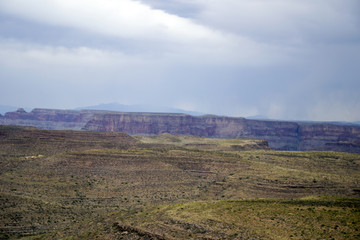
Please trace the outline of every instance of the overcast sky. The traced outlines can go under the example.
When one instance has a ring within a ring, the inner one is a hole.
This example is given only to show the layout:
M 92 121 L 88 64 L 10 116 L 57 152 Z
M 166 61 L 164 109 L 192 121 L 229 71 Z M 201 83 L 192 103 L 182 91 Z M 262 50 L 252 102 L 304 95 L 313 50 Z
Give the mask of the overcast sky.
M 297 120 L 360 121 L 360 0 L 136 0 L 0 0 L 0 104 L 31 108 L 40 107 L 65 109 L 114 102 L 125 104 L 145 104 L 178 108 L 212 114 L 235 116 L 249 116 L 260 115 L 275 119 Z

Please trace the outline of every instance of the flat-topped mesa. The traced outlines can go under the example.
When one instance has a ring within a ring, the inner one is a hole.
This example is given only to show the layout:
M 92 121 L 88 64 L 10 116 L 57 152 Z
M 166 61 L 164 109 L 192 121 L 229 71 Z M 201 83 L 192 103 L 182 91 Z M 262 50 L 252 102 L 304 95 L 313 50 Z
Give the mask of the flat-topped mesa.
M 233 128 L 238 128 L 243 126 L 244 118 L 235 118 L 215 116 L 204 116 L 196 117 L 184 114 L 172 114 L 150 113 L 114 113 L 112 114 L 96 114 L 85 126 L 82 130 L 99 131 L 120 131 L 135 135 L 137 134 L 142 135 L 153 135 L 165 133 L 206 137 L 225 137 L 231 132 Z
M 61 130 L 65 129 L 80 130 L 92 117 L 96 111 L 85 111 L 64 110 L 48 109 L 44 109 L 34 108 L 31 112 L 27 112 L 21 108 L 14 112 L 10 112 L 6 113 L 2 119 L 0 119 L 0 124 L 5 125 L 10 125 L 33 126 L 42 129 L 52 129 Z
M 248 120 L 244 118 L 227 117 L 208 115 L 198 117 L 181 114 L 173 114 L 169 115 L 159 114 L 149 114 L 118 113 L 114 114 L 104 114 L 94 115 L 93 119 L 86 124 L 83 130 L 98 131 L 117 131 L 124 132 L 135 135 L 155 135 L 165 133 L 215 138 L 251 138 L 269 140 L 269 146 L 276 149 L 288 149 L 297 150 L 298 140 L 298 130 L 299 126 L 297 123 L 285 122 Z
M 157 113 L 126 113 L 106 111 L 90 110 L 83 110 L 79 111 L 71 110 L 35 109 L 28 113 L 21 109 L 16 110 L 18 111 L 6 113 L 2 118 L 0 115 L 0 125 L 11 125 L 32 126 L 41 129 L 103 131 L 107 132 L 112 131 L 124 132 L 132 135 L 155 135 L 165 133 L 196 136 L 212 138 L 249 138 L 267 140 L 270 148 L 278 150 L 321 150 L 351 152 L 355 152 L 360 153 L 360 125 L 347 125 L 324 123 L 311 123 L 300 122 L 252 120 L 241 118 L 209 115 L 199 116 L 193 116 L 185 114 Z
M 299 136 L 301 140 L 299 143 L 299 150 L 318 150 L 334 151 L 355 152 L 360 153 L 360 126 L 354 125 L 342 125 L 319 123 L 300 123 Z
M 95 114 L 93 118 L 85 126 L 82 130 L 99 131 L 119 131 L 134 135 L 153 135 L 165 133 L 215 138 L 251 138 L 267 140 L 271 148 L 281 150 L 331 150 L 351 152 L 360 152 L 360 126 L 351 126 L 316 123 L 303 123 L 280 121 L 272 121 L 250 120 L 242 118 L 215 116 L 201 116 L 197 117 L 183 114 L 158 114 L 136 113 L 112 113 L 110 114 Z
M 60 121 L 69 122 L 80 122 L 81 120 L 81 113 L 78 111 L 65 110 L 43 109 L 34 108 L 32 111 L 28 113 L 21 108 L 14 112 L 9 112 L 5 114 L 5 118 L 12 119 L 32 120 L 45 121 L 62 122 Z

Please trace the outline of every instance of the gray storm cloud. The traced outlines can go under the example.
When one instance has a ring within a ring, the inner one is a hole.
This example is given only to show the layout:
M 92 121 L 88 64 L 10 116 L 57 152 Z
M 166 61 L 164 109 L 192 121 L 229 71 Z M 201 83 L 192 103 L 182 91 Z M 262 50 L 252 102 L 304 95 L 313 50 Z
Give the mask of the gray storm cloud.
M 146 104 L 186 108 L 193 111 L 235 116 L 265 115 L 271 118 L 309 120 L 339 120 L 354 121 L 360 119 L 360 101 L 357 92 L 360 88 L 358 63 L 360 59 L 360 3 L 356 0 L 325 0 L 311 1 L 279 0 L 275 1 L 255 0 L 167 0 L 134 1 L 130 0 L 0 0 L 0 72 L 1 84 L 0 97 L 1 105 L 15 105 L 29 107 L 71 108 L 109 102 L 116 102 L 128 104 Z

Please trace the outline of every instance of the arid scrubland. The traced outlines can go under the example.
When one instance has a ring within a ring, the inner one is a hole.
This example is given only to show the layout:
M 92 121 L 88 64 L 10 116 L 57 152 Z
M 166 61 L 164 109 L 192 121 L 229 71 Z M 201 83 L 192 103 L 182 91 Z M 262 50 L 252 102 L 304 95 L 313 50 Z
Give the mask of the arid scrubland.
M 121 133 L 109 133 L 77 131 L 54 131 L 23 127 L 0 126 L 0 209 L 0 239 L 212 239 L 356 239 L 360 237 L 360 154 L 328 152 L 291 152 L 270 150 L 265 141 L 249 139 L 211 139 L 164 134 L 156 136 L 134 137 Z

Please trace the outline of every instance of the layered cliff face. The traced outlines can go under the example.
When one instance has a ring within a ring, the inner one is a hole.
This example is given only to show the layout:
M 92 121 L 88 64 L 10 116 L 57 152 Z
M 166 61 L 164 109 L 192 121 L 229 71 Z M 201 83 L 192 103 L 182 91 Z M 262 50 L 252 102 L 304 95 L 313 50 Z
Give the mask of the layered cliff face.
M 117 131 L 124 132 L 135 135 L 139 134 L 142 135 L 154 135 L 164 133 L 199 136 L 206 137 L 214 137 L 215 131 L 215 124 L 213 123 L 211 118 L 203 117 L 195 117 L 183 114 L 163 114 L 141 113 L 121 113 L 117 114 L 97 114 L 85 125 L 84 130 L 97 131 Z
M 21 108 L 14 112 L 10 112 L 6 113 L 2 118 L 0 115 L 0 125 L 12 125 L 29 126 L 33 126 L 42 129 L 63 130 L 67 129 L 76 130 L 81 130 L 89 120 L 91 120 L 96 111 L 79 111 L 65 110 L 43 109 L 35 109 L 28 113 Z
M 144 114 L 121 113 L 115 114 L 96 115 L 85 125 L 84 130 L 97 131 L 117 131 L 124 132 L 131 134 L 153 135 L 165 133 L 187 135 L 191 135 L 203 137 L 220 138 L 252 138 L 268 140 L 270 147 L 277 149 L 297 150 L 298 142 L 298 131 L 299 125 L 296 123 L 286 122 L 249 120 L 242 118 L 237 118 L 214 116 L 205 116 L 197 117 L 179 114 Z
M 360 152 L 360 126 L 347 126 L 328 124 L 312 123 L 314 124 L 279 121 L 272 121 L 250 120 L 242 118 L 237 118 L 214 116 L 203 116 L 197 117 L 179 114 L 147 114 L 119 113 L 117 114 L 100 114 L 94 115 L 93 119 L 88 122 L 83 129 L 93 131 L 118 131 L 130 134 L 152 135 L 165 133 L 217 138 L 251 138 L 267 140 L 271 148 L 279 150 L 327 150 L 353 152 Z
M 153 135 L 165 133 L 196 136 L 214 138 L 250 138 L 266 140 L 271 148 L 279 150 L 322 150 L 352 152 L 356 152 L 360 153 L 360 126 L 340 125 L 333 124 L 274 121 L 250 120 L 243 118 L 228 117 L 208 115 L 196 117 L 184 114 L 137 113 L 120 113 L 104 111 L 86 110 L 78 111 L 43 109 L 35 109 L 28 113 L 21 109 L 17 110 L 19 111 L 6 113 L 5 116 L 0 116 L 0 125 L 14 125 L 33 126 L 42 129 L 56 129 L 61 130 L 65 129 L 76 130 L 99 131 L 111 132 L 112 131 L 124 132 L 133 135 Z
M 301 123 L 299 130 L 299 139 L 301 140 L 299 143 L 299 150 L 316 150 L 337 151 L 352 152 L 356 152 L 360 153 L 360 126 L 348 126 L 329 124 L 323 124 L 319 123 L 315 124 L 307 124 Z

